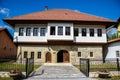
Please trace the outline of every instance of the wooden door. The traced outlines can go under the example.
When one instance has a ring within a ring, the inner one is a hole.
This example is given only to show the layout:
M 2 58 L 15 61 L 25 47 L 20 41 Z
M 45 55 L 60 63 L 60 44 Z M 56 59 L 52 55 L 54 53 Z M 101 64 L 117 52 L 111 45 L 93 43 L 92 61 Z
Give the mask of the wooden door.
M 69 62 L 69 54 L 66 50 L 64 53 L 63 51 L 63 62 Z
M 49 63 L 51 62 L 51 53 L 49 52 L 47 53 L 46 54 L 46 62 Z

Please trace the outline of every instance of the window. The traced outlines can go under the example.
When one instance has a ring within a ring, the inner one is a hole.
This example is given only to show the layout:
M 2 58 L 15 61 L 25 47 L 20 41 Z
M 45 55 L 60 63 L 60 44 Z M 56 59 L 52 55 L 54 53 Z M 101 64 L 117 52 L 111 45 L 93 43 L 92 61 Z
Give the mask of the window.
M 38 52 L 38 56 L 37 56 L 40 60 L 41 56 L 41 52 Z
M 70 27 L 66 27 L 65 30 L 65 35 L 70 35 Z
M 90 29 L 90 36 L 93 37 L 94 35 L 94 29 Z
M 120 57 L 120 51 L 116 51 L 116 57 Z
M 19 36 L 23 36 L 24 34 L 24 28 L 19 28 Z
M 82 36 L 86 36 L 86 29 L 84 27 L 82 30 Z
M 62 26 L 58 26 L 58 35 L 63 35 L 63 27 Z
M 33 36 L 38 36 L 38 28 L 34 28 L 33 31 Z
M 90 57 L 93 57 L 93 52 L 90 52 Z
M 50 29 L 50 35 L 55 35 L 55 26 L 51 26 Z
M 81 52 L 78 52 L 78 57 L 81 57 Z
M 78 28 L 74 28 L 74 36 L 78 36 L 79 32 Z
M 27 58 L 27 51 L 25 51 L 24 54 L 24 58 Z
M 31 58 L 34 58 L 34 52 L 31 52 Z
M 46 30 L 46 28 L 41 28 L 40 31 L 40 36 L 45 36 Z
M 31 28 L 26 28 L 26 36 L 30 36 L 31 34 Z
M 100 38 L 102 35 L 102 29 L 97 29 L 97 34 Z

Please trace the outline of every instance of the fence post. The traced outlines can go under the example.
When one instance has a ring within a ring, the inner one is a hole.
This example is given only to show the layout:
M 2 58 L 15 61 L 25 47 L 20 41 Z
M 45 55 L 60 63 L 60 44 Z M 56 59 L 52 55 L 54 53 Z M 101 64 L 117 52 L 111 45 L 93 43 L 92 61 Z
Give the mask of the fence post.
M 26 79 L 28 76 L 28 58 L 26 58 Z
M 119 58 L 117 58 L 117 68 L 119 72 L 120 70 Z
M 88 58 L 87 62 L 88 66 L 88 73 L 87 71 L 88 75 L 87 76 L 89 77 L 90 65 L 90 60 Z

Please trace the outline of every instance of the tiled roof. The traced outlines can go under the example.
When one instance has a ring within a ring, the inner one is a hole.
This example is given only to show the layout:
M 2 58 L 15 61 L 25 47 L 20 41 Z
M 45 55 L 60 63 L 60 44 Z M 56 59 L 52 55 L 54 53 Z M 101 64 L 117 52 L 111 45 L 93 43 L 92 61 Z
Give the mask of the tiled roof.
M 110 22 L 114 22 L 114 21 L 104 18 L 88 14 L 80 12 L 74 11 L 75 10 L 61 9 L 53 9 L 51 10 L 47 10 L 39 12 L 32 13 L 24 15 L 18 16 L 11 18 L 7 18 L 4 20 L 56 20 L 71 21 L 95 21 Z

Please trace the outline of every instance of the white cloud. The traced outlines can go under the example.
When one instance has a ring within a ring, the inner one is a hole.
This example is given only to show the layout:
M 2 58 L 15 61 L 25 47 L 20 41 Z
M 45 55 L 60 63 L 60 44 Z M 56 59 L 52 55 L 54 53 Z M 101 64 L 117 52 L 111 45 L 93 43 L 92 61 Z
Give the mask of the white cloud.
M 78 10 L 73 10 L 76 12 L 81 12 Z
M 9 14 L 9 11 L 11 11 L 7 8 L 0 8 L 0 14 L 3 14 L 7 16 L 8 18 Z

